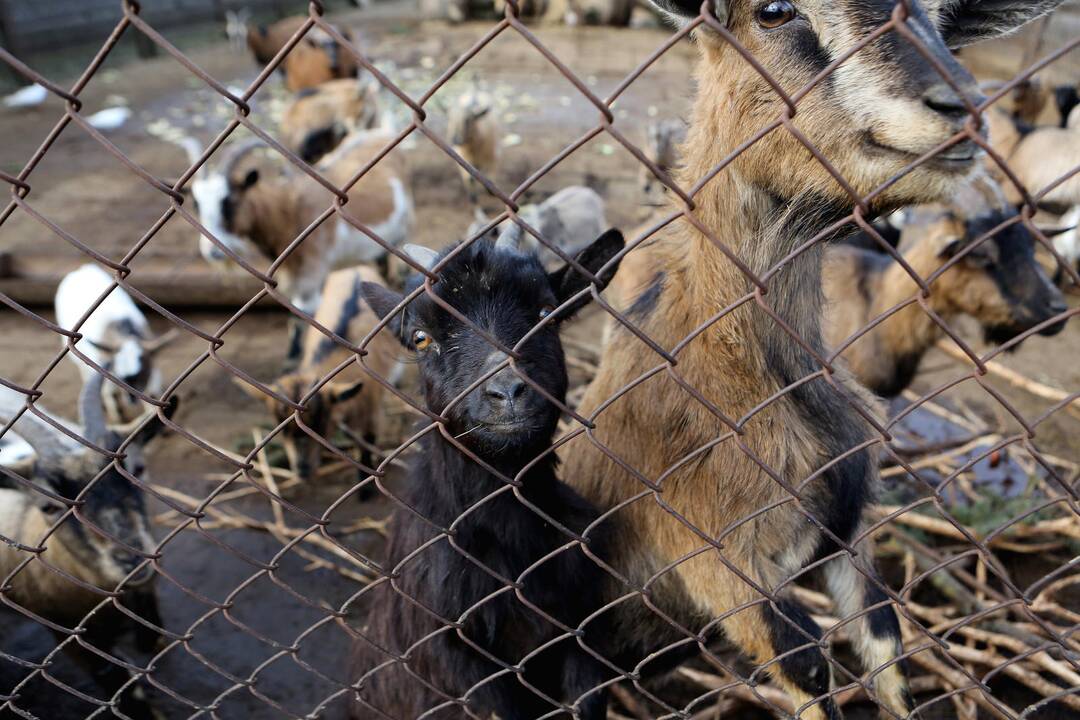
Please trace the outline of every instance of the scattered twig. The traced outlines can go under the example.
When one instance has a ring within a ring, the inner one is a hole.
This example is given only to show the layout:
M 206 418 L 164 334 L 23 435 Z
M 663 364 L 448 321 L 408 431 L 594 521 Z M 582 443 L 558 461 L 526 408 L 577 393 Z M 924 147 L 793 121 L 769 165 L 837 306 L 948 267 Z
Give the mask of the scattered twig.
M 988 373 L 996 376 L 1032 394 L 1055 403 L 1069 401 L 1064 407 L 1075 416 L 1080 417 L 1080 398 L 1073 398 L 1073 394 L 1044 384 L 1033 380 L 1010 368 L 996 361 L 991 360 L 984 363 Z M 969 357 L 952 343 L 946 340 L 942 340 L 937 343 L 937 348 L 957 361 L 970 365 L 971 361 Z

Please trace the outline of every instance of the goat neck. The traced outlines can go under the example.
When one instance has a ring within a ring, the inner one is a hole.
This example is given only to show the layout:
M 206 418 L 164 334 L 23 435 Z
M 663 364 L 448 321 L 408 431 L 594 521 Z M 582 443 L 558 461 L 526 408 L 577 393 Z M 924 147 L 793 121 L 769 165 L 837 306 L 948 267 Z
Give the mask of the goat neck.
M 429 506 L 418 509 L 426 516 L 437 522 L 449 524 L 455 521 L 459 515 L 494 492 L 505 486 L 505 481 L 465 454 L 455 445 L 436 433 L 429 433 L 424 440 L 423 458 L 413 477 L 430 486 L 418 488 L 417 499 Z M 497 458 L 481 457 L 483 461 L 506 478 L 521 480 L 521 493 L 527 497 L 551 491 L 556 484 L 554 454 L 549 453 L 535 463 L 518 479 L 521 470 L 542 452 L 543 447 Z M 503 503 L 511 502 L 520 508 L 520 502 L 509 493 L 504 492 L 500 497 L 484 505 L 490 510 L 497 508 Z

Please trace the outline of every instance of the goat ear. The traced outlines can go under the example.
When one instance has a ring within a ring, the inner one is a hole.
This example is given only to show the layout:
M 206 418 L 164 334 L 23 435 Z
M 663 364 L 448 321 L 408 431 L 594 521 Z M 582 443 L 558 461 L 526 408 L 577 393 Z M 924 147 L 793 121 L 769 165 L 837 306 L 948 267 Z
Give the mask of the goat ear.
M 333 383 L 329 388 L 329 396 L 332 403 L 338 403 L 347 401 L 356 396 L 362 389 L 364 385 L 364 381 L 360 380 L 352 383 Z
M 343 133 L 337 123 L 310 132 L 305 136 L 299 148 L 299 155 L 306 162 L 311 164 L 328 153 L 337 146 Z
M 619 261 L 600 272 L 603 267 L 624 249 L 625 243 L 622 233 L 616 229 L 610 229 L 577 254 L 575 261 L 597 277 L 598 291 L 603 291 L 618 270 Z M 569 263 L 549 274 L 549 281 L 560 305 L 590 285 L 590 281 L 574 269 Z M 564 320 L 569 318 L 592 300 L 587 294 L 559 312 L 559 319 Z
M 652 4 L 656 7 L 666 16 L 680 25 L 701 14 L 701 3 L 694 0 L 651 0 Z M 727 25 L 728 17 L 728 0 L 713 0 L 713 12 L 721 25 Z
M 147 424 L 139 434 L 137 441 L 142 444 L 159 435 L 167 426 L 156 417 L 151 422 Z M 171 420 L 178 409 L 180 402 L 179 398 L 174 395 L 169 400 L 165 407 L 162 409 L 162 413 L 166 419 Z
M 1065 0 L 944 0 L 940 2 L 941 22 L 940 31 L 949 49 L 955 49 L 977 42 L 1010 34 L 1025 24 L 1051 11 Z
M 386 319 L 403 300 L 404 296 L 376 283 L 365 282 L 361 283 L 361 292 L 374 313 L 382 319 Z M 401 333 L 402 313 L 398 313 L 391 320 L 386 327 L 401 341 Z

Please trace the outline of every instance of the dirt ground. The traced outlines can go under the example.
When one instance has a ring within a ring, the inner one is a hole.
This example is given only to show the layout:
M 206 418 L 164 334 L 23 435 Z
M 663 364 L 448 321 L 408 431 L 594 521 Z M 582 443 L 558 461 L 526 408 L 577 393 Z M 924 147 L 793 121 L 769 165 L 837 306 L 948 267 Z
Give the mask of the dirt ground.
M 347 679 L 347 637 L 325 608 L 339 608 L 362 584 L 283 550 L 283 541 L 261 530 L 190 526 L 170 538 L 175 518 L 155 499 L 156 536 L 167 541 L 157 588 L 166 628 L 195 638 L 158 656 L 154 676 L 166 689 L 152 690 L 156 706 L 169 718 L 189 717 L 194 711 L 170 694 L 215 706 L 218 719 L 308 716 Z M 165 212 L 168 202 L 72 124 L 33 172 L 28 202 L 34 209 L 106 256 L 119 260 Z M 507 136 L 497 183 L 508 192 L 595 124 L 598 113 L 522 37 L 505 32 L 468 64 L 497 97 Z M 158 177 L 175 177 L 188 165 L 184 154 L 166 139 L 181 130 L 208 142 L 230 116 L 231 108 L 171 58 L 165 57 L 132 64 L 109 64 L 92 79 L 82 97 L 88 111 L 123 102 L 135 111 L 132 121 L 108 138 L 134 161 Z M 408 10 L 393 12 L 380 5 L 377 13 L 341 15 L 379 67 L 415 97 L 490 27 L 485 24 L 449 25 L 412 20 Z M 166 383 L 199 363 L 180 388 L 181 408 L 175 421 L 210 444 L 236 452 L 250 445 L 250 429 L 270 421 L 261 407 L 234 386 L 226 372 L 209 358 L 205 342 L 186 333 L 161 356 Z M 543 27 L 534 32 L 602 98 L 668 36 L 664 30 Z M 630 230 L 643 218 L 635 159 L 612 138 L 600 134 L 547 174 L 529 194 L 538 198 L 569 184 L 590 184 L 606 198 L 609 223 Z M 416 242 L 437 247 L 458 238 L 473 219 L 454 164 L 422 136 L 407 147 L 417 214 Z M 616 126 L 639 141 L 648 117 L 682 117 L 691 94 L 691 47 L 683 42 L 646 71 L 616 104 Z M 26 275 L 57 276 L 83 262 L 80 252 L 21 209 L 0 226 L 0 251 L 10 251 L 17 269 Z M 284 361 L 285 314 L 256 310 L 228 329 L 219 355 L 258 379 L 272 380 Z M 25 386 L 36 382 L 60 351 L 58 336 L 13 312 L 0 312 L 0 377 Z M 1032 339 L 1000 361 L 1032 379 L 1069 392 L 1080 391 L 1080 327 L 1075 319 L 1060 336 Z M 161 486 L 202 498 L 217 486 L 228 467 L 210 454 L 175 436 L 160 440 L 151 453 L 149 472 Z M 0 171 L 18 173 L 63 111 L 52 98 L 36 109 L 1 114 Z M 177 215 L 141 251 L 131 267 L 185 275 L 209 273 L 198 256 L 196 232 Z M 220 41 L 191 51 L 193 61 L 229 87 L 245 87 L 258 73 L 249 57 Z M 51 636 L 40 626 L 0 610 L 0 651 L 36 661 L 54 645 Z M 972 380 L 946 391 L 937 401 L 1013 430 L 1020 424 Z M 17 705 L 44 718 L 85 717 L 90 707 L 40 681 L 26 690 Z M 1037 425 L 1036 446 L 1071 461 L 1080 460 L 1075 440 L 1080 427 L 1078 417 L 1058 411 Z M 77 395 L 79 380 L 73 364 L 63 359 L 44 379 L 45 405 L 63 414 Z M 285 493 L 300 508 L 319 516 L 350 486 L 348 476 Z M 1051 404 L 997 378 L 986 381 L 1026 418 L 1039 417 Z M 922 393 L 965 371 L 941 353 L 929 355 L 914 389 Z M 332 513 L 328 533 L 339 533 L 362 518 L 386 516 L 385 503 L 360 504 L 350 500 Z M 275 77 L 255 95 L 253 117 L 270 129 L 285 97 Z M 218 310 L 177 309 L 186 321 L 207 332 L 217 332 L 237 306 Z M 228 505 L 260 521 L 273 520 L 270 501 L 255 493 Z M 355 531 L 340 537 L 353 550 L 378 557 L 381 536 L 375 531 Z M 435 98 L 430 126 L 443 131 L 442 110 L 466 80 L 458 78 Z M 596 312 L 570 330 L 579 340 L 596 343 L 603 319 Z M 95 692 L 84 676 L 60 660 L 56 676 L 87 692 Z M 1003 46 L 986 56 L 983 75 L 1000 73 L 1000 58 L 1019 46 Z M 0 656 L 0 693 L 6 692 L 21 671 Z M 286 507 L 283 522 L 291 528 L 311 528 L 311 520 Z M 332 701 L 320 717 L 341 718 L 344 704 Z M 1070 57 L 1060 75 L 1080 72 L 1076 57 Z M 157 331 L 169 328 L 163 317 L 150 318 Z M 393 112 L 402 121 L 408 112 L 398 103 Z M 229 489 L 251 486 L 242 476 Z M 281 561 L 271 574 L 262 564 Z

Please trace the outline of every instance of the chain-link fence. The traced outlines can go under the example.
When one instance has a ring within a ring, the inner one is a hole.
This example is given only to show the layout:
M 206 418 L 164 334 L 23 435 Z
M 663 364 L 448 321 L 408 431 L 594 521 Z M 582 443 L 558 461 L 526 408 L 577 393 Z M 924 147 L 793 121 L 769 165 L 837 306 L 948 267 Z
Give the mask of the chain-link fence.
M 111 273 L 72 325 L 0 294 L 0 301 L 64 346 L 9 390 L 1 438 L 24 437 L 32 452 L 4 445 L 0 601 L 48 639 L 46 653 L 3 647 L 2 712 L 24 717 L 586 717 L 837 716 L 1063 718 L 1080 713 L 1076 416 L 1080 391 L 1057 389 L 1002 362 L 1006 352 L 1042 334 L 1068 354 L 1071 310 L 1048 276 L 1079 285 L 1068 222 L 1080 169 L 1077 117 L 1031 128 L 1004 112 L 1016 143 L 1003 149 L 989 113 L 1036 87 L 1031 80 L 1076 50 L 1080 37 L 1039 53 L 1009 81 L 981 87 L 949 51 L 1008 32 L 1059 3 L 805 2 L 664 3 L 679 28 L 603 96 L 545 43 L 509 0 L 504 14 L 421 93 L 407 91 L 314 3 L 251 84 L 240 90 L 211 75 L 143 20 L 134 1 L 77 82 L 64 89 L 0 48 L 4 63 L 66 104 L 63 113 L 21 170 L 0 173 L 12 191 L 0 228 L 15 214 L 32 219 Z M 524 43 L 592 109 L 597 121 L 510 189 L 470 162 L 437 118 L 436 94 L 506 35 Z M 123 36 L 140 33 L 231 106 L 231 118 L 175 181 L 146 170 L 86 117 L 80 96 Z M 251 110 L 292 51 L 316 36 L 350 58 L 404 123 L 353 134 L 321 161 L 306 162 Z M 72 124 L 169 204 L 121 258 L 112 258 L 35 207 L 35 171 Z M 667 201 L 638 229 L 570 249 L 523 200 L 541 180 L 597 138 L 627 152 L 666 188 Z M 499 206 L 446 255 L 405 247 L 394 223 L 373 220 L 366 183 L 384 172 L 390 187 L 409 187 L 394 156 L 414 141 L 430 142 Z M 262 287 L 211 332 L 139 290 L 139 256 L 173 223 L 203 237 L 203 254 L 237 266 Z M 619 100 L 652 66 L 692 38 L 701 57 L 680 169 L 667 168 L 618 117 Z M 122 289 L 200 350 L 154 394 L 119 370 L 124 347 L 82 343 L 93 315 Z M 363 330 L 326 321 L 302 283 L 351 237 L 413 273 L 400 296 L 397 273 L 383 274 L 383 290 L 350 277 L 345 300 L 379 315 Z M 326 198 L 279 247 L 234 229 L 243 212 L 280 224 L 281 202 L 245 210 L 243 193 L 266 179 L 239 159 L 246 134 L 287 169 L 285 188 L 321 188 Z M 287 342 L 285 322 L 257 324 L 258 348 L 236 332 L 269 301 L 305 327 L 315 356 L 344 352 L 298 386 L 256 378 L 246 358 Z M 211 369 L 276 407 L 275 425 L 232 450 L 204 436 L 197 408 L 212 401 Z M 180 486 L 144 474 L 142 445 L 155 435 L 170 438 L 169 477 L 184 476 L 189 456 L 207 456 L 228 469 Z M 44 386 L 67 354 L 91 366 L 77 407 L 66 413 Z M 399 427 L 370 432 L 326 407 L 377 388 L 377 402 L 364 413 L 397 413 Z M 954 362 L 920 394 L 905 389 L 930 348 Z M 984 351 L 955 319 L 974 314 L 987 333 Z M 593 322 L 584 338 L 567 320 L 586 304 Z M 531 244 L 551 252 L 552 273 L 526 257 Z M 1054 162 L 1026 145 L 1047 129 Z M 124 402 L 154 411 L 117 425 Z M 343 583 L 331 602 L 311 573 Z M 239 539 L 248 531 L 274 538 L 256 551 Z M 1031 153 L 1039 173 L 1010 160 Z M 862 387 L 903 398 L 883 404 Z M 358 479 L 334 486 L 332 472 Z M 188 555 L 188 573 L 169 563 Z

